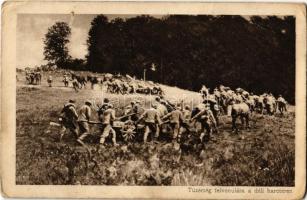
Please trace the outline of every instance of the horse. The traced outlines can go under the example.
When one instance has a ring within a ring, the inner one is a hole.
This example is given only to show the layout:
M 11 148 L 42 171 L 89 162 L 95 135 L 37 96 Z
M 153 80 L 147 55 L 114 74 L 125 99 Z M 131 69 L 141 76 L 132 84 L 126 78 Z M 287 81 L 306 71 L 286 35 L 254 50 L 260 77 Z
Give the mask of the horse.
M 92 76 L 88 75 L 87 77 L 87 81 L 91 83 L 91 89 L 94 89 L 94 85 L 99 83 L 100 81 L 99 82 L 98 77 L 94 76 Z
M 246 128 L 249 128 L 249 124 L 250 112 L 251 114 L 249 106 L 245 103 L 233 103 L 228 105 L 228 116 L 231 115 L 232 119 L 232 131 L 237 133 L 238 131 L 238 129 L 236 125 L 236 121 L 237 117 L 240 117 L 243 127 L 244 125 L 244 118 L 245 120 Z
M 87 82 L 86 78 L 84 76 L 80 76 L 73 74 L 71 74 L 72 78 L 71 76 L 72 80 L 75 79 L 78 81 L 80 86 L 79 85 L 79 89 L 82 89 L 83 86 L 84 88 Z

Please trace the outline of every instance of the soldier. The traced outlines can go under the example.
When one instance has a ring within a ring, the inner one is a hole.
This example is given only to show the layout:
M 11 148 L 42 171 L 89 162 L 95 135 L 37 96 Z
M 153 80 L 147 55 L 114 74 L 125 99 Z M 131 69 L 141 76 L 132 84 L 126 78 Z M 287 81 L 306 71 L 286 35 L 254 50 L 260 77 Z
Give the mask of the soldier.
M 75 101 L 73 100 L 69 100 L 69 102 L 64 105 L 64 107 L 61 112 L 61 116 L 60 120 L 62 123 L 62 128 L 60 138 L 60 142 L 66 131 L 68 129 L 73 133 L 76 138 L 78 137 L 77 128 L 77 123 L 78 115 L 76 110 Z
M 156 106 L 157 106 L 157 110 L 159 114 L 160 118 L 161 118 L 167 114 L 168 112 L 166 105 L 167 104 L 166 101 L 162 100 L 159 100 Z
M 256 98 L 256 106 L 261 114 L 263 114 L 263 111 L 265 107 L 265 101 L 264 103 L 265 97 L 265 95 L 263 94 L 258 97 L 260 98 Z
M 104 111 L 108 109 L 109 103 L 109 99 L 108 98 L 104 98 L 103 103 L 101 106 L 100 105 L 97 111 L 99 117 L 102 113 L 103 114 Z
M 181 125 L 181 124 L 184 120 L 182 112 L 180 110 L 180 105 L 177 105 L 177 108 L 163 117 L 162 119 L 169 119 L 170 124 L 173 131 L 173 141 L 179 138 L 176 137 L 178 137 Z
M 104 85 L 106 86 L 106 92 L 108 93 L 112 93 L 112 84 L 110 80 L 109 79 L 106 79 L 105 83 L 104 81 Z
M 242 93 L 243 89 L 239 88 L 237 88 L 233 96 L 234 98 L 234 102 L 238 104 L 241 103 L 243 103 Z
M 210 105 L 206 104 L 205 106 L 200 106 L 199 111 L 191 120 L 192 121 L 197 120 L 201 125 L 201 132 L 200 139 L 202 143 L 205 135 L 207 135 L 208 138 L 210 138 L 211 130 L 211 126 L 212 124 L 215 128 L 216 126 L 216 122 L 212 112 L 210 109 Z M 206 133 L 205 131 L 206 129 Z
M 144 119 L 145 123 L 145 130 L 143 138 L 144 143 L 148 142 L 147 141 L 148 134 L 154 132 L 156 133 L 156 124 L 157 122 L 160 126 L 161 124 L 161 120 L 159 116 L 158 111 L 154 108 L 156 108 L 156 105 L 151 105 L 151 108 L 145 111 L 137 121 L 137 124 L 140 120 Z M 157 138 L 158 136 L 156 135 L 155 137 Z
M 133 108 L 135 105 L 135 101 L 131 101 L 130 104 L 131 105 L 126 106 L 124 109 L 124 115 L 127 115 L 133 113 Z
M 182 112 L 183 120 L 182 122 L 180 131 L 178 137 L 179 143 L 182 135 L 182 133 L 186 132 L 186 133 L 190 131 L 190 127 L 191 113 L 190 106 L 186 105 L 183 110 Z M 185 131 L 183 130 L 184 128 L 185 130 Z
M 276 110 L 276 101 L 273 95 L 271 93 L 267 95 L 266 95 L 264 99 L 264 101 L 265 107 L 269 115 L 273 115 Z
M 281 96 L 283 95 L 279 95 L 277 101 L 278 110 L 279 110 L 282 115 L 284 110 L 286 113 L 287 111 L 287 104 L 286 100 Z
M 69 79 L 67 75 L 65 73 L 63 80 L 65 88 L 66 87 L 68 87 L 69 81 Z
M 128 115 L 129 116 L 128 119 L 133 121 L 137 121 L 142 113 L 143 111 L 143 110 L 140 104 L 140 101 L 136 100 L 138 101 L 132 101 L 131 100 L 130 105 L 126 106 L 124 111 L 124 115 Z
M 119 145 L 116 142 L 116 133 L 114 129 L 112 128 L 112 124 L 115 119 L 115 110 L 113 109 L 113 105 L 109 103 L 107 106 L 107 108 L 100 116 L 99 114 L 99 118 L 102 124 L 102 130 L 101 128 L 102 134 L 100 137 L 100 144 L 103 145 L 105 141 L 105 139 L 110 135 L 108 134 L 112 133 L 112 141 L 114 145 L 115 146 Z
M 186 105 L 183 110 L 182 112 L 183 114 L 183 120 L 184 118 L 183 123 L 183 124 L 187 123 L 188 124 L 191 118 L 191 113 L 190 106 Z
M 158 97 L 156 97 L 156 101 L 162 104 L 166 107 L 168 113 L 169 112 L 170 112 L 174 110 L 175 109 L 173 104 L 167 100 L 162 96 Z
M 219 125 L 219 114 L 220 110 L 218 104 L 219 103 L 215 100 L 214 96 L 209 95 L 209 97 L 203 101 L 203 104 L 208 104 L 210 106 L 210 110 L 211 110 L 215 119 L 216 123 L 217 126 Z M 217 127 L 216 128 L 215 126 L 215 131 L 217 131 Z
M 91 101 L 87 100 L 84 105 L 80 108 L 79 113 L 78 121 L 79 125 L 80 133 L 81 134 L 77 141 L 82 144 L 83 144 L 83 140 L 89 135 L 90 135 L 89 128 L 89 123 L 91 115 L 91 108 L 92 104 Z
M 136 87 L 135 83 L 131 81 L 129 84 L 129 93 L 133 94 L 136 93 Z
M 251 93 L 250 95 L 246 96 L 246 98 L 245 102 L 249 107 L 251 111 L 251 112 L 255 111 L 256 103 L 255 96 Z
M 156 109 L 158 112 L 160 119 L 164 117 L 168 112 L 167 107 L 166 108 L 167 103 L 166 101 L 162 99 L 162 100 L 158 97 L 156 97 L 157 104 L 155 105 L 157 106 Z M 156 137 L 159 137 L 160 132 L 160 128 L 159 124 L 156 124 Z
M 245 103 L 249 98 L 249 93 L 247 91 L 243 91 L 241 95 L 242 98 Z
M 51 75 L 49 75 L 47 80 L 49 87 L 53 87 L 52 86 L 53 79 Z
M 136 100 L 134 106 L 133 104 L 132 110 L 134 114 L 134 115 L 131 116 L 131 120 L 136 121 L 137 121 L 144 112 L 144 108 L 141 106 L 141 102 L 138 100 Z
M 74 78 L 72 81 L 72 84 L 75 91 L 78 92 L 79 88 L 80 88 L 80 84 L 77 80 L 77 79 Z

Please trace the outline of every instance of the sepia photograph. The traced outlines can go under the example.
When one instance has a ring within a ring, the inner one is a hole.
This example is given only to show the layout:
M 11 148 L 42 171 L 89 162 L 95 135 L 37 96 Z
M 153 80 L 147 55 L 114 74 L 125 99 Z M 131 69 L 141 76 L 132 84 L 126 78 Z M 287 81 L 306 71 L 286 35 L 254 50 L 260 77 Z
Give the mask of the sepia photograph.
M 228 195 L 252 192 L 241 186 L 258 187 L 252 193 L 268 193 L 289 194 L 293 192 L 291 188 L 304 186 L 305 178 L 297 175 L 297 131 L 304 126 L 304 121 L 298 126 L 298 115 L 305 111 L 304 97 L 299 96 L 298 83 L 302 74 L 298 73 L 297 52 L 298 24 L 296 14 L 247 14 L 186 13 L 130 12 L 105 12 L 85 13 L 73 11 L 62 13 L 54 12 L 16 13 L 15 58 L 15 74 L 12 78 L 16 84 L 15 109 L 10 111 L 15 112 L 14 155 L 14 185 L 19 186 L 56 186 L 185 186 L 185 192 L 211 194 L 211 187 L 216 187 L 212 192 Z M 297 185 L 299 178 L 304 178 L 302 185 Z M 302 90 L 307 89 L 303 81 Z M 300 147 L 305 148 L 303 140 Z

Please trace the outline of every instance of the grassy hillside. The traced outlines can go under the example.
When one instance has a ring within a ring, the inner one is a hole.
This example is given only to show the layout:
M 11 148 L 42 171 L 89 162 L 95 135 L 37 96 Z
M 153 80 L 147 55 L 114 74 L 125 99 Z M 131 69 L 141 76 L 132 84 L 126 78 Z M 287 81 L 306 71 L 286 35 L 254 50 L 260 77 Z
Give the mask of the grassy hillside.
M 17 95 L 16 166 L 16 184 L 62 184 L 107 185 L 205 185 L 278 186 L 294 186 L 294 157 L 295 118 L 294 107 L 290 107 L 290 112 L 283 116 L 263 116 L 256 114 L 252 116 L 251 131 L 243 130 L 237 135 L 231 133 L 231 119 L 225 116 L 221 117 L 220 131 L 206 144 L 202 152 L 181 153 L 177 144 L 163 142 L 146 144 L 138 143 L 125 144 L 120 142 L 120 146 L 114 147 L 109 143 L 104 150 L 98 148 L 98 143 L 99 130 L 97 126 L 92 126 L 91 131 L 94 136 L 88 139 L 90 154 L 84 147 L 80 146 L 68 135 L 64 137 L 63 141 L 59 143 L 59 128 L 50 126 L 49 121 L 57 121 L 58 116 L 65 102 L 72 98 L 77 100 L 77 107 L 79 107 L 89 98 L 98 102 L 104 97 L 109 97 L 117 109 L 118 116 L 122 108 L 135 98 L 139 98 L 146 107 L 154 97 L 150 96 L 130 95 L 121 95 L 107 94 L 98 89 L 94 90 L 86 89 L 76 93 L 70 88 L 62 88 L 61 75 L 55 75 L 55 88 L 48 88 L 44 78 L 42 86 L 25 86 L 20 73 L 17 85 Z M 199 101 L 200 96 L 196 93 L 166 86 L 163 86 L 167 98 L 171 100 L 176 98 L 183 99 L 187 102 Z

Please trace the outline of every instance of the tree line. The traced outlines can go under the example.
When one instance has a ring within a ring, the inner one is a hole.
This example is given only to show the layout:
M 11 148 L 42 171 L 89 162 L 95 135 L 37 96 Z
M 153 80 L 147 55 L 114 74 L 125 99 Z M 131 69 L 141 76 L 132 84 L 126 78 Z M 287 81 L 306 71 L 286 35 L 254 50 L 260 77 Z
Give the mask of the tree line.
M 79 70 L 89 70 L 95 72 L 102 72 L 128 74 L 141 78 L 145 68 L 147 79 L 169 85 L 191 90 L 198 91 L 203 84 L 212 89 L 220 84 L 234 88 L 240 87 L 255 93 L 271 92 L 275 95 L 282 94 L 289 102 L 294 103 L 295 99 L 295 18 L 291 16 L 280 17 L 272 16 L 265 17 L 253 16 L 248 18 L 240 16 L 178 15 L 170 15 L 159 18 L 143 15 L 125 19 L 119 18 L 109 20 L 105 15 L 98 15 L 92 20 L 87 42 L 88 50 L 85 60 L 75 59 L 66 54 L 66 59 L 62 59 L 57 63 L 58 67 Z M 45 44 L 45 51 L 52 48 Z M 45 43 L 48 41 L 47 36 L 50 31 L 46 34 Z

